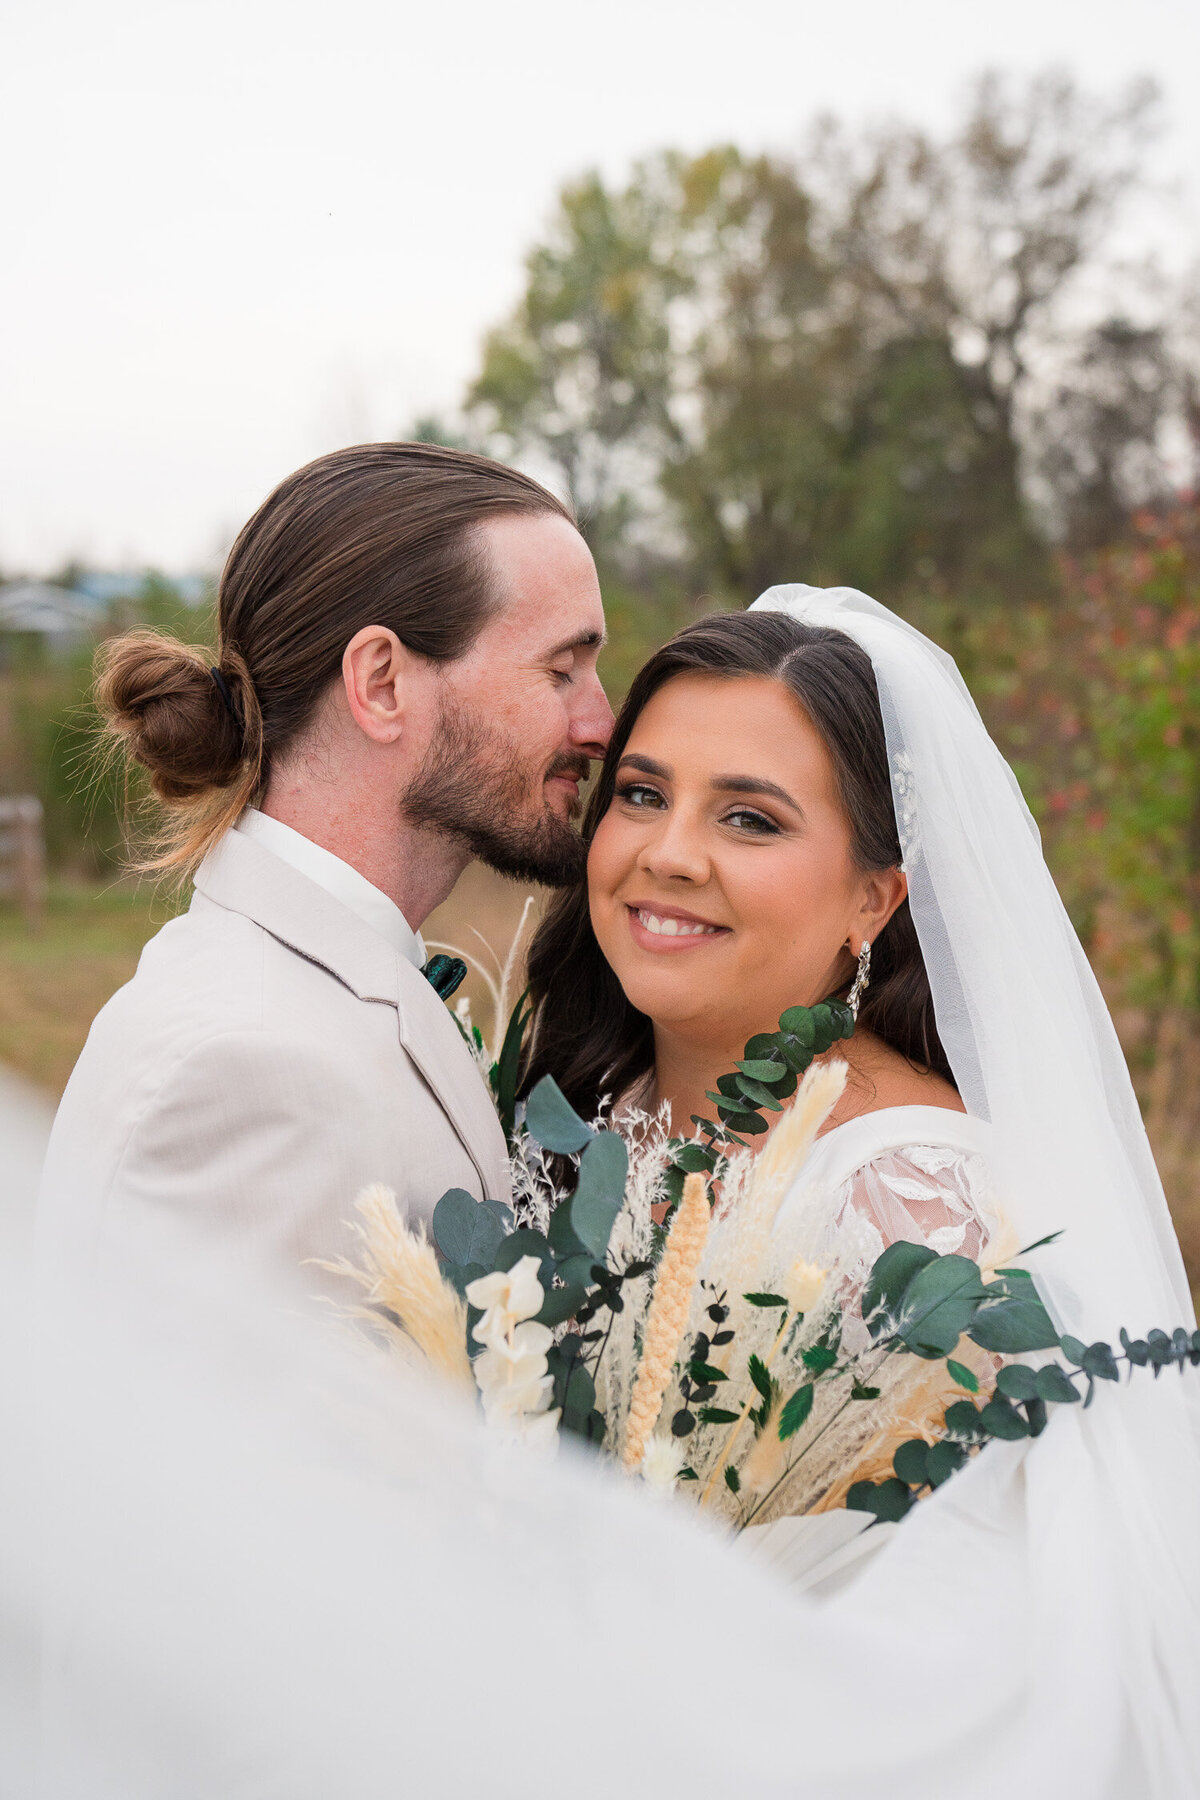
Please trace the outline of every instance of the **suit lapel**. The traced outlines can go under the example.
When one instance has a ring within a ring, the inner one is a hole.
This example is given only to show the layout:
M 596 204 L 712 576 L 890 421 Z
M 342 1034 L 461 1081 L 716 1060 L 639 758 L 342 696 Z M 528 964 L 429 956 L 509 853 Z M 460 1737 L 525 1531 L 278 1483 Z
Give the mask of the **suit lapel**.
M 325 969 L 365 1003 L 388 1004 L 396 1010 L 400 1043 L 428 1084 L 478 1170 L 486 1197 L 507 1199 L 509 1185 L 507 1158 L 502 1130 L 480 1073 L 446 1007 L 420 972 L 389 943 L 319 885 L 246 835 L 231 829 L 203 861 L 194 878 L 197 890 L 216 904 L 249 917 L 288 949 Z

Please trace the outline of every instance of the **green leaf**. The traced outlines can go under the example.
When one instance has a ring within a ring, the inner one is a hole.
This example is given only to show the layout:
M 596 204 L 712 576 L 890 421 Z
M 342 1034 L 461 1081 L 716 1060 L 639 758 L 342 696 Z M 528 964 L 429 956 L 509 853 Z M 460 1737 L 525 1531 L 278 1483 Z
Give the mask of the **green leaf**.
M 910 1487 L 921 1487 L 927 1483 L 927 1461 L 930 1445 L 923 1438 L 913 1438 L 900 1445 L 893 1459 L 893 1467 L 896 1477 Z
M 474 1196 L 462 1189 L 451 1189 L 441 1197 L 434 1210 L 432 1223 L 435 1246 L 444 1260 L 451 1265 L 481 1264 L 489 1271 L 513 1217 L 498 1201 L 477 1201 Z
M 1085 1353 L 1082 1366 L 1087 1374 L 1095 1379 L 1117 1381 L 1119 1377 L 1119 1370 L 1111 1348 L 1106 1342 L 1098 1341 L 1089 1346 Z M 1149 1333 L 1149 1340 L 1152 1358 L 1155 1350 L 1155 1333 Z
M 820 1342 L 801 1352 L 801 1359 L 807 1368 L 815 1374 L 822 1374 L 834 1366 L 837 1360 L 837 1351 L 830 1346 Z
M 1024 1290 L 978 1308 L 967 1334 L 983 1348 L 998 1354 L 1022 1354 L 1041 1349 L 1058 1348 L 1059 1335 L 1031 1281 L 1021 1281 L 1018 1286 Z
M 921 1269 L 936 1259 L 936 1253 L 927 1247 L 898 1240 L 887 1248 L 874 1264 L 863 1292 L 861 1310 L 873 1336 L 879 1336 L 886 1323 L 886 1318 L 897 1313 L 909 1284 Z
M 773 1397 L 774 1385 L 767 1369 L 760 1357 L 752 1353 L 748 1361 L 748 1370 L 752 1383 L 764 1401 L 769 1405 Z
M 996 1387 L 1005 1397 L 1015 1402 L 1025 1402 L 1037 1397 L 1038 1385 L 1036 1371 L 1022 1364 L 1009 1364 L 1001 1368 L 997 1374 Z
M 728 1377 L 724 1372 L 703 1362 L 694 1361 L 687 1364 L 687 1371 L 693 1381 L 702 1384 L 715 1384 L 727 1381 Z
M 581 1285 L 573 1284 L 567 1286 L 550 1289 L 543 1306 L 536 1316 L 538 1323 L 552 1327 L 573 1318 L 586 1297 L 587 1290 Z
M 947 1359 L 947 1369 L 952 1379 L 969 1393 L 975 1394 L 979 1393 L 979 1382 L 974 1373 L 965 1365 L 953 1359 Z
M 494 1256 L 492 1267 L 497 1270 L 507 1271 L 526 1255 L 537 1257 L 539 1264 L 539 1278 L 547 1289 L 550 1285 L 555 1271 L 555 1260 L 547 1239 L 543 1234 L 531 1228 L 522 1228 L 507 1236 Z
M 865 1385 L 856 1379 L 852 1383 L 851 1397 L 852 1401 L 870 1401 L 878 1398 L 881 1392 L 880 1388 L 876 1386 Z
M 556 1154 L 575 1154 L 590 1142 L 594 1134 L 591 1129 L 575 1112 L 552 1077 L 546 1074 L 532 1089 L 526 1105 L 525 1124 L 529 1134 L 544 1148 Z
M 724 1480 L 729 1491 L 735 1495 L 739 1493 L 741 1484 L 737 1469 L 730 1463 L 724 1470 Z
M 973 1443 L 981 1442 L 987 1434 L 986 1429 L 981 1422 L 980 1411 L 970 1401 L 960 1401 L 948 1407 L 943 1418 L 946 1430 L 961 1438 Z
M 990 1436 L 1005 1440 L 1018 1440 L 1030 1435 L 1029 1423 L 1008 1400 L 1002 1397 L 995 1397 L 980 1410 L 979 1421 Z
M 774 1082 L 781 1079 L 789 1072 L 781 1056 L 776 1060 L 754 1059 L 740 1062 L 736 1065 L 742 1075 L 759 1084 Z
M 974 1316 L 979 1302 L 987 1293 L 977 1264 L 971 1259 L 956 1255 L 940 1256 L 917 1271 L 908 1284 L 895 1321 L 895 1330 L 911 1353 L 927 1359 L 942 1358 L 952 1352 Z
M 709 1093 L 708 1097 L 717 1100 L 724 1098 L 736 1104 L 740 1102 L 741 1092 L 738 1077 L 732 1072 L 719 1077 L 717 1083 L 718 1094 Z
M 807 1383 L 794 1392 L 784 1405 L 779 1419 L 778 1434 L 780 1441 L 786 1441 L 795 1435 L 806 1421 L 812 1410 L 815 1392 L 814 1383 Z
M 738 1085 L 741 1092 L 753 1105 L 777 1112 L 782 1111 L 781 1103 L 767 1086 L 761 1081 L 755 1080 L 743 1074 L 737 1077 Z
M 575 1236 L 598 1261 L 604 1261 L 613 1226 L 623 1204 L 628 1158 L 626 1145 L 619 1135 L 609 1130 L 594 1134 L 582 1157 L 577 1188 L 569 1203 L 570 1225 Z
M 806 1007 L 790 1007 L 780 1017 L 780 1032 L 796 1039 L 801 1047 L 811 1052 L 815 1041 L 815 1031 L 812 1012 Z
M 723 1121 L 730 1131 L 744 1135 L 753 1136 L 767 1132 L 769 1128 L 766 1122 L 756 1114 L 748 1113 L 728 1113 L 722 1112 Z
M 704 1406 L 699 1409 L 698 1419 L 702 1425 L 721 1424 L 731 1424 L 736 1423 L 740 1415 L 736 1412 L 710 1406 Z
M 570 1204 L 567 1199 L 555 1205 L 550 1214 L 548 1229 L 548 1240 L 560 1264 L 567 1259 L 588 1255 L 571 1227 Z
M 500 1055 L 489 1073 L 501 1123 L 507 1141 L 511 1144 L 514 1128 L 517 1086 L 520 1073 L 521 1051 L 525 1030 L 533 1011 L 526 1008 L 527 991 L 518 1000 L 510 1016 Z
M 586 1436 L 595 1401 L 595 1389 L 592 1374 L 582 1361 L 576 1361 L 571 1368 L 561 1399 L 563 1428 Z
M 846 1509 L 863 1511 L 873 1514 L 879 1522 L 897 1522 L 905 1516 L 915 1502 L 907 1484 L 894 1478 L 877 1484 L 866 1481 L 853 1484 L 846 1495 Z
M 776 1034 L 759 1033 L 748 1040 L 744 1047 L 743 1056 L 748 1059 L 773 1060 L 782 1055 Z
M 466 1287 L 475 1280 L 493 1271 L 476 1262 L 459 1265 L 446 1263 L 442 1270 L 443 1276 L 464 1299 Z
M 1061 1348 L 1070 1363 L 1082 1368 L 1086 1354 L 1086 1347 L 1081 1340 L 1068 1334 L 1063 1334 L 1061 1338 Z
M 1080 1401 L 1080 1395 L 1067 1374 L 1058 1363 L 1050 1363 L 1037 1370 L 1037 1396 L 1045 1402 L 1070 1404 Z
M 684 1143 L 674 1155 L 673 1160 L 675 1167 L 687 1173 L 710 1173 L 716 1165 L 716 1155 L 709 1149 L 696 1143 Z
M 777 1307 L 784 1308 L 789 1304 L 786 1298 L 775 1294 L 764 1292 L 756 1292 L 743 1295 L 743 1299 L 752 1306 L 763 1308 Z
M 934 1488 L 941 1486 L 966 1460 L 967 1453 L 961 1445 L 946 1440 L 942 1440 L 931 1447 L 927 1459 L 927 1479 Z

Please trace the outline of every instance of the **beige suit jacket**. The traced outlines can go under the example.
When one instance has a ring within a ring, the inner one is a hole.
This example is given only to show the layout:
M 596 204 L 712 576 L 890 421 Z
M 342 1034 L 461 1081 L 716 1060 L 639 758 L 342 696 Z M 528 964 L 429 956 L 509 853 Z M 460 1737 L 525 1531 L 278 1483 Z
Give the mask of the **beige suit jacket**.
M 503 1136 L 483 1081 L 447 1010 L 418 969 L 339 901 L 247 835 L 232 831 L 198 870 L 191 908 L 147 944 L 134 977 L 99 1013 L 62 1100 L 52 1133 L 39 1201 L 39 1243 L 47 1271 L 100 1272 L 111 1257 L 161 1271 L 213 1252 L 251 1282 L 294 1277 L 308 1259 L 329 1259 L 349 1249 L 354 1197 L 367 1182 L 392 1186 L 410 1218 L 426 1219 L 447 1187 L 463 1187 L 479 1198 L 508 1198 L 508 1171 Z M 339 1284 L 310 1268 L 300 1276 L 305 1288 L 337 1292 Z

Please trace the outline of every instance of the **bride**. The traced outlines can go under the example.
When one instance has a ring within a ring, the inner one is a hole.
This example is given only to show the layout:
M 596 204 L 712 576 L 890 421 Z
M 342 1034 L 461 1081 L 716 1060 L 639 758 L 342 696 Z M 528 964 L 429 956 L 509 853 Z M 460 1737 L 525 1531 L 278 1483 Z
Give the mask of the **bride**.
M 676 1133 L 712 1110 L 705 1094 L 786 1007 L 849 993 L 859 1008 L 855 1035 L 829 1052 L 849 1062 L 847 1087 L 784 1207 L 819 1208 L 833 1225 L 853 1210 L 879 1249 L 899 1238 L 973 1256 L 1062 1233 L 1034 1259 L 1038 1283 L 1059 1328 L 1086 1341 L 1194 1319 L 1177 1243 L 1112 1023 L 1041 855 L 1037 830 L 951 659 L 886 609 L 852 589 L 771 588 L 746 614 L 712 617 L 684 630 L 642 669 L 622 710 L 582 829 L 589 846 L 587 885 L 556 896 L 530 950 L 535 1029 L 526 1085 L 549 1071 L 585 1117 L 608 1095 L 643 1112 L 664 1108 Z M 1183 1741 L 1194 1698 L 1200 1581 L 1200 1441 L 1194 1385 L 1174 1379 L 1103 1391 L 1089 1411 L 1061 1409 L 1038 1441 L 991 1447 L 909 1519 L 831 1612 L 880 1604 L 899 1623 L 923 1580 L 967 1633 L 976 1607 L 984 1684 L 1009 1681 L 1032 1712 L 1061 1709 L 1046 1744 L 1072 1747 L 1064 1794 L 1191 1793 L 1199 1777 Z

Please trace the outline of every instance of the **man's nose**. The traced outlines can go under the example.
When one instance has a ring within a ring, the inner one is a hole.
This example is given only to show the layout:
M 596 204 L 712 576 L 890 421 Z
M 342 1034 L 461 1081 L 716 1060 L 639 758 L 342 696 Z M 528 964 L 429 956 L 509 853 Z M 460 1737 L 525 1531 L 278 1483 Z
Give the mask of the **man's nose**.
M 591 758 L 598 759 L 603 757 L 613 728 L 614 715 L 598 676 L 594 672 L 577 691 L 576 703 L 572 711 L 570 730 L 570 744 Z

